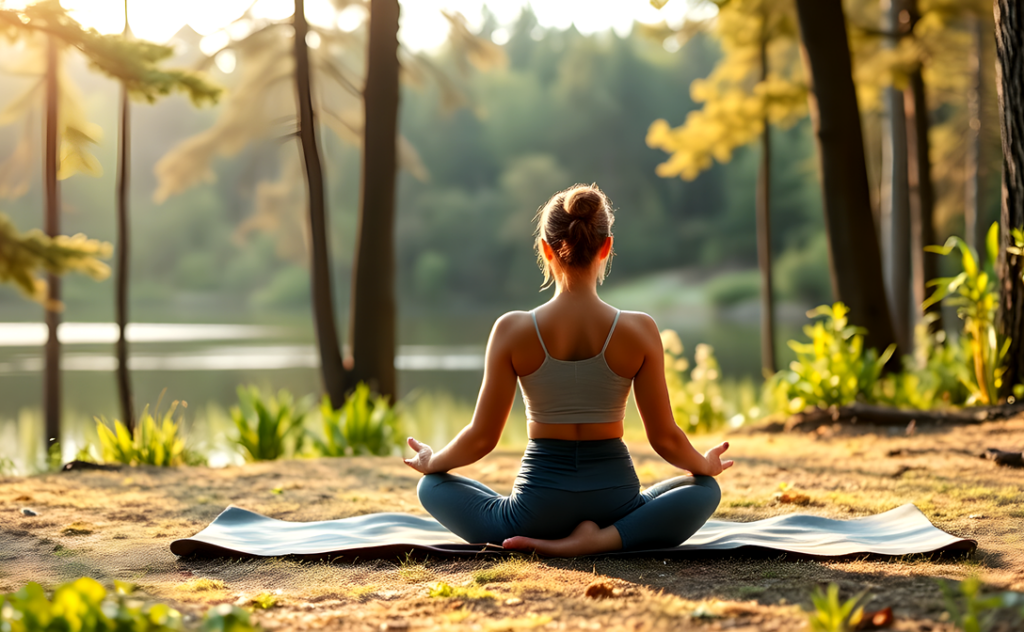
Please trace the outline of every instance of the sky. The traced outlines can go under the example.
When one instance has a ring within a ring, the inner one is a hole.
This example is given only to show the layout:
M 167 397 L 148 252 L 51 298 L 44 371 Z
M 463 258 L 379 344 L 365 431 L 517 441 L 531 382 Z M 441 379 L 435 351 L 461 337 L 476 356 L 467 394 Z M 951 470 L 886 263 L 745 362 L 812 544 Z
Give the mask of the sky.
M 485 5 L 501 25 L 509 25 L 515 22 L 525 6 L 531 5 L 541 27 L 563 29 L 573 25 L 586 35 L 611 29 L 623 36 L 628 34 L 634 21 L 654 23 L 664 20 L 672 24 L 680 25 L 693 0 L 671 0 L 660 10 L 654 8 L 648 0 L 403 0 L 399 38 L 410 49 L 427 52 L 443 43 L 448 33 L 448 23 L 441 10 L 458 11 L 464 15 L 474 31 L 483 23 Z M 129 22 L 136 37 L 164 44 L 186 24 L 205 37 L 203 52 L 211 53 L 227 43 L 229 34 L 224 30 L 251 6 L 253 17 L 276 20 L 287 18 L 292 12 L 294 0 L 127 0 Z M 104 33 L 122 32 L 124 24 L 124 0 L 62 0 L 62 4 L 82 24 Z M 324 27 L 337 26 L 346 30 L 358 28 L 365 16 L 363 8 L 351 6 L 340 12 L 336 11 L 330 0 L 306 0 L 307 19 L 312 23 Z M 20 8 L 28 0 L 0 0 L 0 8 Z M 493 35 L 496 43 L 503 44 L 508 38 L 508 31 L 500 27 Z M 245 24 L 234 26 L 236 38 L 244 35 Z

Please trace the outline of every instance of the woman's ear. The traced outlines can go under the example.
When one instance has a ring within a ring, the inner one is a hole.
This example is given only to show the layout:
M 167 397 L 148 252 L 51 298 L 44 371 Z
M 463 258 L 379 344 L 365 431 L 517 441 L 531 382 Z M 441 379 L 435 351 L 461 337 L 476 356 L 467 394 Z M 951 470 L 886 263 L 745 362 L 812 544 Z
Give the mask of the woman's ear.
M 551 262 L 554 258 L 554 253 L 552 248 L 549 243 L 545 240 L 541 239 L 542 249 L 544 257 L 546 261 Z
M 608 236 L 605 240 L 600 249 L 598 253 L 599 259 L 604 259 L 608 258 L 611 252 L 613 243 L 613 236 Z

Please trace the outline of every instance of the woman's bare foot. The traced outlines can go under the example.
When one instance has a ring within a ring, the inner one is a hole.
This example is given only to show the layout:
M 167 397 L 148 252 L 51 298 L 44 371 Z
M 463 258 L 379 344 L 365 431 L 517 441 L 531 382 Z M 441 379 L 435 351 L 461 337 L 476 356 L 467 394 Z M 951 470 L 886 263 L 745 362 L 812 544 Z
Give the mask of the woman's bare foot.
M 517 536 L 506 539 L 503 543 L 503 548 L 508 549 L 533 551 L 542 555 L 554 557 L 572 557 L 618 550 L 622 548 L 621 538 L 616 528 L 611 526 L 602 529 L 595 523 L 591 521 L 584 521 L 578 525 L 568 537 L 555 540 L 546 540 Z

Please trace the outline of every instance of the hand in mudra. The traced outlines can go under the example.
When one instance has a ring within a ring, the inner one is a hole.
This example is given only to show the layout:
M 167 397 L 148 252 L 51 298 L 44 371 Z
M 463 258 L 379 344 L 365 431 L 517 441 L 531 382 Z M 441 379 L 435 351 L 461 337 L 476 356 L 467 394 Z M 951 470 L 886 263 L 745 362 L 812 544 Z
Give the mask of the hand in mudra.
M 428 469 L 433 453 L 431 447 L 418 441 L 410 436 L 407 441 L 410 448 L 417 452 L 412 458 L 404 459 L 404 462 L 413 469 L 424 474 L 432 473 Z
M 716 476 L 726 469 L 734 465 L 734 460 L 728 460 L 722 461 L 721 456 L 729 447 L 728 442 L 724 442 L 707 451 L 704 456 L 711 470 L 708 475 L 712 476 Z

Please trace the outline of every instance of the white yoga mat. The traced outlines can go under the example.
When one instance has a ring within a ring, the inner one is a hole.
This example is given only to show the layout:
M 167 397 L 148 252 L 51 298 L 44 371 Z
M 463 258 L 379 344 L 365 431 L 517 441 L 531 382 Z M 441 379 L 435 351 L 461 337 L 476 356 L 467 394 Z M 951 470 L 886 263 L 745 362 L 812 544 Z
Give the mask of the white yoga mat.
M 410 551 L 445 556 L 509 553 L 494 544 L 467 543 L 430 518 L 398 513 L 379 513 L 328 521 L 310 522 L 291 522 L 274 519 L 231 505 L 207 527 L 192 537 L 173 541 L 169 547 L 175 555 L 230 556 L 297 556 L 327 558 L 370 558 L 393 557 Z M 727 554 L 756 556 L 779 555 L 801 558 L 833 559 L 855 557 L 891 557 L 915 554 L 971 554 L 977 547 L 977 541 L 957 537 L 938 529 L 911 503 L 877 515 L 847 520 L 838 520 L 803 514 L 790 514 L 752 522 L 710 521 L 685 543 L 675 548 L 607 553 L 602 555 L 673 557 L 696 557 Z

